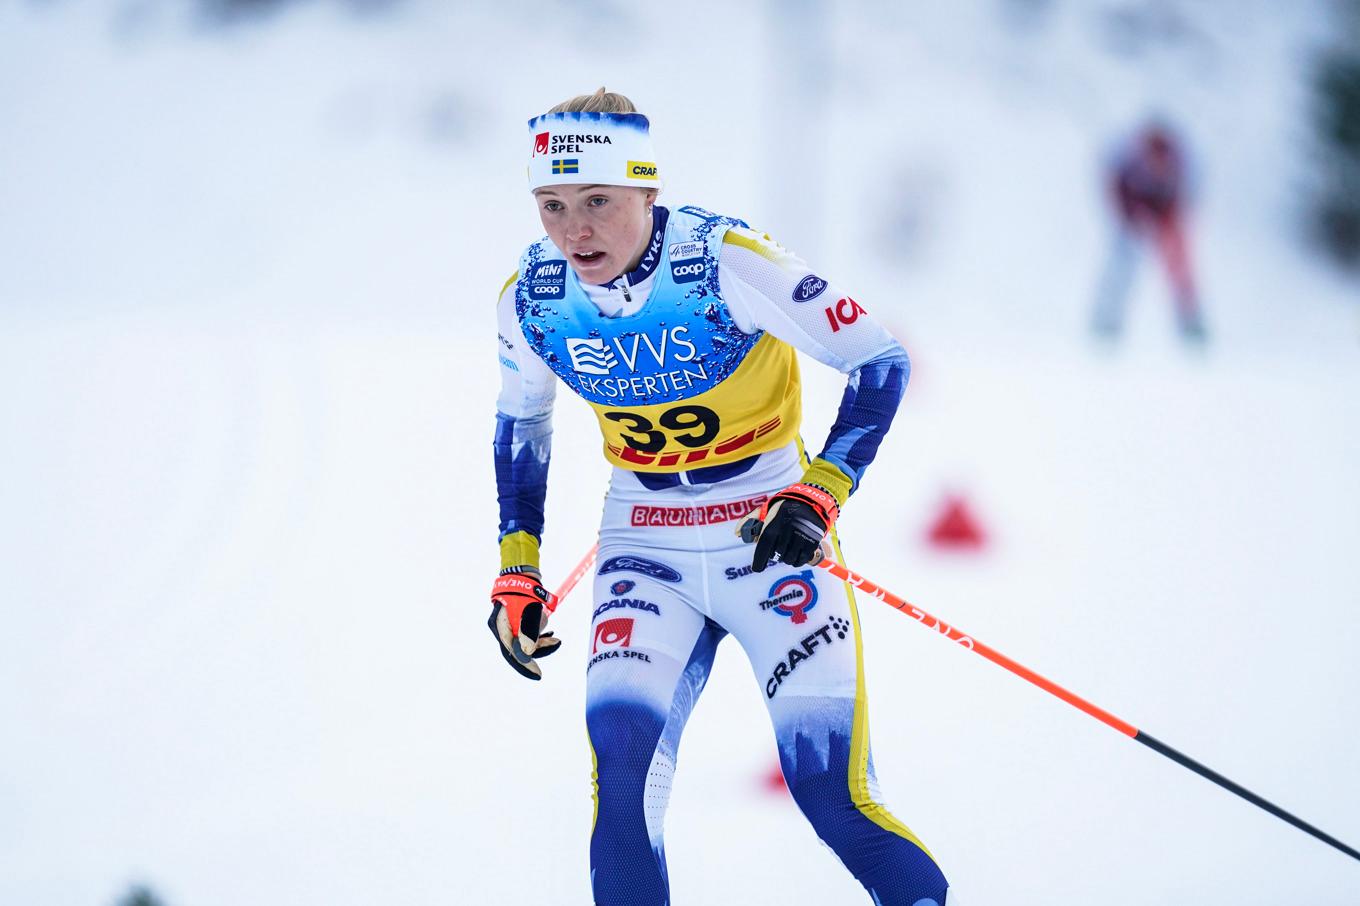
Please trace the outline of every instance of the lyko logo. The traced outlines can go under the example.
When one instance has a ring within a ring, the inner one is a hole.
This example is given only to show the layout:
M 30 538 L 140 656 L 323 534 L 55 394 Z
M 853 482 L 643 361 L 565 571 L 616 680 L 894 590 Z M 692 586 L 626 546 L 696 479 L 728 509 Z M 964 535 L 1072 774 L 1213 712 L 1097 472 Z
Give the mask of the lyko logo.
M 544 132 L 536 135 L 533 156 L 541 154 L 545 154 L 549 153 L 550 137 L 550 132 Z
M 602 621 L 595 629 L 592 653 L 598 653 L 601 647 L 612 648 L 625 648 L 630 647 L 634 624 L 634 618 L 616 618 Z
M 833 332 L 838 332 L 842 325 L 848 326 L 855 323 L 861 314 L 867 314 L 866 310 L 857 302 L 851 298 L 847 297 L 838 300 L 834 306 L 828 307 L 824 311 Z
M 567 346 L 573 368 L 577 373 L 607 375 L 618 363 L 611 350 L 601 338 L 567 338 Z
M 693 259 L 684 261 L 672 262 L 672 271 L 673 279 L 678 283 L 684 283 L 695 282 L 701 278 L 705 270 L 704 260 L 700 259 Z

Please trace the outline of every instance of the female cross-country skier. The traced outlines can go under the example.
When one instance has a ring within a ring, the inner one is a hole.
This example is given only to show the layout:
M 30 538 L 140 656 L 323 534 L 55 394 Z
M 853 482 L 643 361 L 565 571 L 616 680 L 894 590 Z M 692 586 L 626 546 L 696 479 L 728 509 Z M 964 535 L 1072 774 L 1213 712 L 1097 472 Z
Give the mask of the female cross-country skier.
M 529 121 L 528 181 L 547 236 L 529 246 L 498 301 L 501 377 L 494 450 L 500 512 L 501 571 L 493 586 L 490 625 L 506 661 L 525 678 L 540 679 L 538 659 L 557 650 L 560 641 L 545 630 L 547 597 L 538 568 L 551 440 L 551 413 L 558 380 L 587 401 L 599 419 L 605 457 L 614 467 L 603 511 L 587 664 L 587 725 L 596 771 L 590 878 L 597 906 L 663 906 L 670 902 L 662 830 L 682 729 L 707 680 L 719 643 L 730 633 L 746 651 L 770 714 L 788 786 L 802 813 L 879 906 L 944 906 L 948 883 L 925 845 L 880 803 L 869 746 L 859 621 L 850 588 L 813 564 L 843 505 L 858 486 L 897 410 L 910 371 L 906 352 L 847 291 L 741 220 L 689 206 L 666 208 L 654 203 L 663 184 L 647 121 L 626 97 L 599 89 Z M 801 386 L 795 349 L 849 376 L 830 437 L 816 459 L 806 457 L 799 436 Z M 764 523 L 752 547 L 737 531 L 754 510 Z

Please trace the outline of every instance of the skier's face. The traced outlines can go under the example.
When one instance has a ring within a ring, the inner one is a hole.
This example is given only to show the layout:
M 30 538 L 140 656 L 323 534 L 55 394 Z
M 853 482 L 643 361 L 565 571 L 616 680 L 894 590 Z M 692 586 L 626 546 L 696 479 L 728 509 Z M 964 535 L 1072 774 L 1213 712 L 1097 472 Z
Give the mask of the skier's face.
M 585 185 L 553 185 L 537 189 L 534 193 L 543 225 L 553 243 L 564 252 L 572 268 L 583 282 L 604 284 L 635 268 L 645 249 L 650 233 L 652 204 L 656 196 L 655 190 L 623 186 Z

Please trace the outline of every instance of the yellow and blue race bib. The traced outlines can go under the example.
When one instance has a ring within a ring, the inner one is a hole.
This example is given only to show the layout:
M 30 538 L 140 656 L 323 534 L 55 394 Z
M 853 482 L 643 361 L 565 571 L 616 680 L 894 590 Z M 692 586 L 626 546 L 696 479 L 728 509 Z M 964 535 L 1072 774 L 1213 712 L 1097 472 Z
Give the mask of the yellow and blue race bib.
M 670 214 L 660 263 L 646 304 L 631 316 L 607 317 L 590 301 L 564 256 L 547 237 L 529 248 L 522 259 L 516 294 L 516 312 L 524 335 L 535 352 L 563 382 L 592 406 L 604 436 L 604 454 L 612 464 L 636 471 L 667 472 L 728 463 L 782 446 L 796 438 L 801 417 L 799 372 L 793 347 L 762 331 L 746 335 L 735 324 L 721 296 L 717 269 L 723 234 L 741 221 L 685 206 Z

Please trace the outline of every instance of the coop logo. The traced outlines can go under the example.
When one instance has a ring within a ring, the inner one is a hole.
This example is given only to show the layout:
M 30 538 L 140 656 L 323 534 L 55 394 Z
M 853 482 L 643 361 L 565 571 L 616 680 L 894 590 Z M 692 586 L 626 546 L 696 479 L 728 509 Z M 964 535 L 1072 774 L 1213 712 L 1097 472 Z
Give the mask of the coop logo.
M 823 293 L 827 286 L 827 281 L 813 274 L 809 274 L 802 279 L 792 292 L 792 301 L 801 303 L 810 301 Z
M 671 261 L 672 276 L 676 283 L 691 283 L 701 279 L 705 270 L 705 261 L 701 258 Z
M 812 570 L 805 570 L 798 573 L 781 578 L 770 587 L 767 598 L 759 603 L 760 608 L 790 618 L 794 624 L 804 624 L 807 620 L 807 612 L 815 607 L 817 600 L 817 593 Z
M 766 690 L 768 698 L 773 699 L 781 686 L 798 668 L 800 664 L 815 656 L 821 650 L 839 640 L 846 639 L 852 625 L 848 621 L 839 617 L 831 617 L 829 621 L 809 635 L 803 638 L 798 645 L 789 649 L 786 658 L 776 665 L 767 681 Z
M 659 616 L 660 612 L 658 605 L 652 602 L 634 598 L 614 598 L 603 603 L 596 608 L 593 614 L 593 618 L 598 619 L 602 614 L 615 609 L 629 609 L 653 613 Z
M 600 338 L 592 338 L 580 339 L 568 338 L 566 342 L 568 351 L 574 371 L 585 374 L 607 375 L 618 363 L 611 349 L 605 345 L 604 340 Z
M 549 153 L 550 137 L 550 132 L 543 132 L 535 135 L 535 142 L 533 154 L 532 156 L 536 156 Z
M 657 165 L 652 162 L 630 161 L 626 163 L 626 175 L 632 178 L 650 180 L 657 180 Z
M 530 276 L 529 291 L 530 298 L 536 300 L 564 298 L 566 279 L 566 260 L 551 260 L 542 262 L 535 266 Z
M 595 629 L 592 653 L 598 653 L 601 647 L 610 648 L 625 648 L 630 646 L 634 625 L 634 618 L 615 618 L 600 622 Z
M 617 556 L 606 560 L 601 566 L 598 572 L 602 575 L 620 571 L 628 571 L 641 573 L 661 581 L 672 582 L 680 582 L 682 577 L 677 571 L 666 565 L 644 558 L 632 556 Z
M 838 332 L 842 326 L 848 326 L 855 323 L 860 315 L 867 314 L 866 310 L 857 302 L 851 298 L 847 297 L 838 300 L 834 306 L 827 307 L 824 311 L 833 332 Z
M 650 371 L 649 358 L 660 369 L 665 369 L 669 363 L 689 363 L 697 357 L 698 351 L 694 343 L 686 338 L 690 328 L 684 324 L 660 330 L 655 339 L 652 335 L 639 331 L 624 337 L 615 337 L 608 343 L 602 338 L 568 338 L 566 342 L 574 370 L 581 374 L 607 375 L 622 362 L 629 373 L 637 373 L 640 360 Z M 705 380 L 708 374 L 702 365 L 698 365 L 694 376 Z M 598 382 L 589 382 L 587 389 L 599 391 Z

